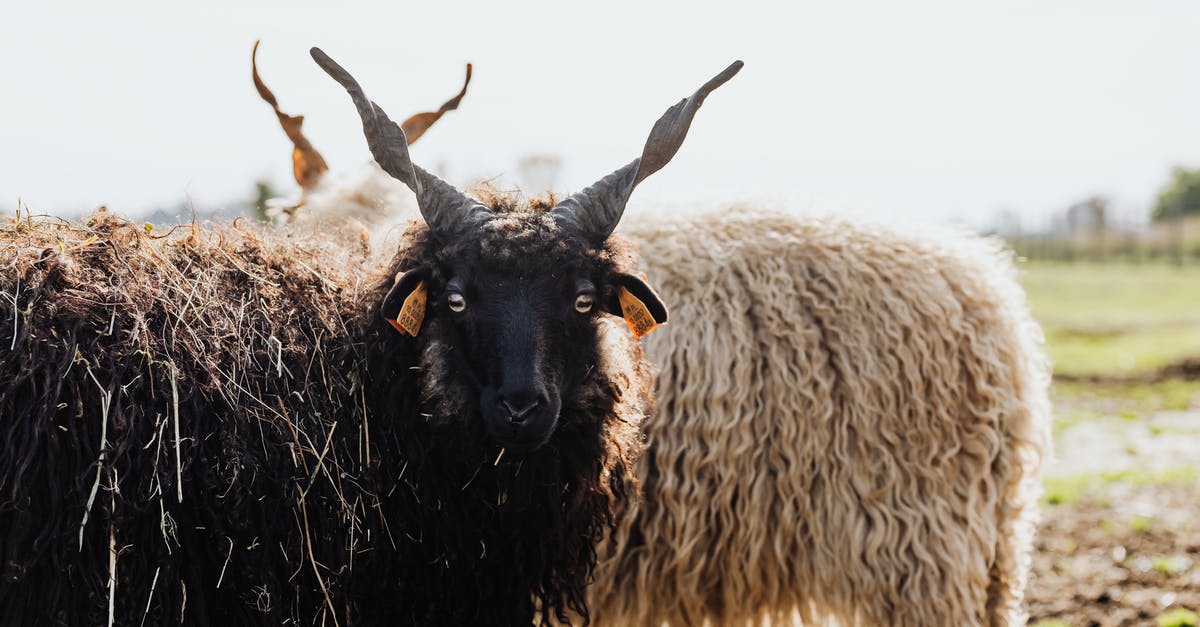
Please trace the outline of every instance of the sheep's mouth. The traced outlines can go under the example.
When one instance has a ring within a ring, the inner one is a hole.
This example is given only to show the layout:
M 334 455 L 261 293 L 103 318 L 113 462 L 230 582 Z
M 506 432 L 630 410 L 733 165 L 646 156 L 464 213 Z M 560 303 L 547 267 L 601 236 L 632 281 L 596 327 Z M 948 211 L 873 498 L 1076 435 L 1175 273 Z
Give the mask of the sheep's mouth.
M 535 452 L 548 442 L 549 437 L 544 438 L 522 439 L 497 438 L 494 438 L 496 444 L 504 451 L 504 455 L 510 455 L 519 456 Z
M 551 440 L 556 429 L 560 410 L 559 403 L 554 402 L 540 409 L 526 420 L 518 424 L 514 424 L 498 411 L 484 412 L 483 420 L 487 434 L 494 444 L 506 450 L 505 455 L 511 454 L 520 455 L 534 452 L 544 446 Z
M 488 437 L 497 449 L 497 460 L 534 453 L 548 443 L 552 436 L 551 432 L 533 435 L 527 434 L 512 434 L 496 433 L 489 429 Z M 503 453 L 498 452 L 503 449 Z

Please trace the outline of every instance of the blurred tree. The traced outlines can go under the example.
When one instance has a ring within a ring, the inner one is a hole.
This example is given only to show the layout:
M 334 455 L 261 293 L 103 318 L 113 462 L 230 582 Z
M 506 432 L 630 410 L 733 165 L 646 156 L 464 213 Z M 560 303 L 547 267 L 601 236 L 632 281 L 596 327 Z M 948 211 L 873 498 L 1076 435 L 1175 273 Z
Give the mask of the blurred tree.
M 1159 195 L 1155 204 L 1151 217 L 1153 221 L 1161 221 L 1187 215 L 1200 215 L 1200 169 L 1192 170 L 1180 167 L 1175 167 L 1172 172 L 1172 179 Z
M 269 220 L 267 213 L 267 200 L 276 197 L 274 189 L 270 182 L 261 179 L 255 181 L 255 196 L 250 206 L 252 217 L 260 221 L 265 222 Z

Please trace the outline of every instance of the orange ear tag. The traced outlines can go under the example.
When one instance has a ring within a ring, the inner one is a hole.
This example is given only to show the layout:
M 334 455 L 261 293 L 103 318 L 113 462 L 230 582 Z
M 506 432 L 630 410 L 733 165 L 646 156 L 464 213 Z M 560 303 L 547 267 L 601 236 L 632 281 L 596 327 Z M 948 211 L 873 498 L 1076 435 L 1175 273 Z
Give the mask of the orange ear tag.
M 643 302 L 622 286 L 618 288 L 617 294 L 623 316 L 633 332 L 636 338 L 640 338 L 659 326 Z
M 421 327 L 425 313 L 426 301 L 426 289 L 422 280 L 405 300 L 400 312 L 395 320 L 390 319 L 386 320 L 401 334 L 406 334 L 416 337 Z

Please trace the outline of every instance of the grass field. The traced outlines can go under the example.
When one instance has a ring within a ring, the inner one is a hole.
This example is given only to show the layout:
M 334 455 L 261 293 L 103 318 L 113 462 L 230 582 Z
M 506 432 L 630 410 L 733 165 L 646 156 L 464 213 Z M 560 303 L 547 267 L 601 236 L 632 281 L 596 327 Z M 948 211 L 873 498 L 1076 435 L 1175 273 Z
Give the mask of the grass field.
M 1045 479 L 1044 509 L 1028 596 L 1033 625 L 1061 627 L 1072 625 L 1198 625 L 1200 604 L 1200 523 L 1200 420 L 1200 376 L 1185 377 L 1167 367 L 1200 358 L 1200 268 L 1178 268 L 1165 265 L 1125 265 L 1022 263 L 1021 278 L 1035 315 L 1045 330 L 1048 352 L 1054 364 L 1055 456 Z
M 1144 375 L 1184 359 L 1200 357 L 1200 268 L 1190 267 L 1180 268 L 1164 265 L 1125 265 L 1026 263 L 1021 266 L 1021 280 L 1028 294 L 1034 315 L 1046 331 L 1047 347 L 1058 375 L 1077 376 L 1131 376 Z
M 1056 436 L 1067 436 L 1075 427 L 1084 426 L 1093 433 L 1105 429 L 1123 433 L 1142 428 L 1155 437 L 1195 437 L 1200 448 L 1200 376 L 1172 376 L 1164 368 L 1190 360 L 1200 362 L 1200 269 L 1155 265 L 1125 265 L 1024 263 L 1019 272 L 1035 317 L 1042 324 L 1046 337 L 1046 347 L 1054 366 L 1055 380 L 1053 388 Z M 1062 448 L 1072 441 L 1070 437 L 1059 437 L 1059 461 L 1071 461 L 1073 452 Z M 1159 459 L 1135 459 L 1125 461 L 1150 466 Z M 1179 466 L 1200 461 L 1189 458 L 1179 461 Z M 1066 473 L 1075 470 L 1064 464 Z

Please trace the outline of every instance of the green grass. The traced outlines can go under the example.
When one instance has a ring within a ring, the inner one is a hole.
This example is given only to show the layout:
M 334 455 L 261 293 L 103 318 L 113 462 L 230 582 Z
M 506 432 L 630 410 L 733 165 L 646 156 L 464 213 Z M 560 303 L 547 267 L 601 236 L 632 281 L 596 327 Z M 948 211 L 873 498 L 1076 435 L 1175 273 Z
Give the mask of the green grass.
M 1083 335 L 1073 332 L 1066 334 L 1048 328 L 1046 333 L 1049 353 L 1056 373 L 1079 376 L 1102 375 L 1135 375 L 1151 372 L 1177 361 L 1200 354 L 1200 324 L 1186 327 L 1175 326 L 1142 328 L 1105 336 Z
M 1190 610 L 1183 608 L 1178 608 L 1160 615 L 1157 619 L 1157 623 L 1159 627 L 1197 627 L 1200 623 L 1200 615 Z
M 1070 381 L 1055 382 L 1053 392 L 1055 397 L 1093 404 L 1115 406 L 1141 413 L 1147 413 L 1168 410 L 1183 410 L 1195 405 L 1200 405 L 1200 381 L 1188 381 L 1173 379 L 1147 383 L 1107 383 L 1100 385 Z
M 1089 476 L 1078 475 L 1067 477 L 1048 477 L 1044 479 L 1043 484 L 1044 490 L 1043 501 L 1050 505 L 1070 505 L 1078 502 L 1093 484 L 1093 479 Z
M 1137 420 L 1164 411 L 1200 408 L 1200 381 L 1188 381 L 1177 379 L 1143 383 L 1122 382 L 1110 383 L 1098 383 L 1074 381 L 1056 381 L 1053 386 L 1052 395 L 1055 408 L 1054 430 L 1057 434 L 1084 423 L 1116 417 L 1131 420 Z M 1150 426 L 1151 433 L 1156 435 L 1180 432 L 1194 434 L 1200 431 L 1174 427 Z
M 1103 492 L 1103 488 L 1117 483 L 1140 487 L 1150 485 L 1188 485 L 1196 482 L 1198 478 L 1196 470 L 1191 466 L 1181 466 L 1158 472 L 1135 470 L 1126 470 L 1093 474 L 1084 474 L 1056 477 L 1052 476 L 1044 479 L 1043 484 L 1044 490 L 1043 501 L 1050 505 L 1072 505 L 1086 497 L 1095 498 Z M 1136 527 L 1143 526 L 1137 521 L 1131 521 L 1131 530 L 1138 531 Z
M 1151 563 L 1152 569 L 1158 573 L 1170 576 L 1183 572 L 1187 569 L 1187 561 L 1177 556 L 1157 555 L 1152 558 Z
M 1065 403 L 1061 398 L 1055 397 L 1056 404 L 1054 414 L 1053 430 L 1055 437 L 1071 428 L 1086 422 L 1107 418 L 1107 413 L 1093 409 L 1076 407 L 1073 402 L 1070 407 L 1064 407 Z
M 1200 323 L 1200 268 L 1182 268 L 1153 264 L 1142 265 L 1071 263 L 1021 263 L 1021 281 L 1030 297 L 1034 315 L 1045 324 L 1057 328 L 1096 329 L 1101 330 L 1127 327 L 1133 325 L 1156 325 L 1178 323 Z
M 1135 533 L 1142 534 L 1149 532 L 1153 525 L 1153 518 L 1148 516 L 1140 515 L 1135 515 L 1130 518 L 1129 525 L 1129 530 Z
M 1096 264 L 1026 263 L 1021 265 L 1021 281 L 1029 297 L 1033 314 L 1046 331 L 1047 349 L 1058 373 L 1069 375 L 1133 375 L 1150 372 L 1183 358 L 1200 356 L 1200 267 L 1177 268 L 1165 265 Z

